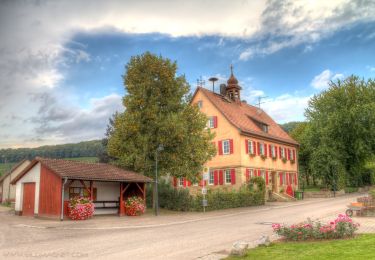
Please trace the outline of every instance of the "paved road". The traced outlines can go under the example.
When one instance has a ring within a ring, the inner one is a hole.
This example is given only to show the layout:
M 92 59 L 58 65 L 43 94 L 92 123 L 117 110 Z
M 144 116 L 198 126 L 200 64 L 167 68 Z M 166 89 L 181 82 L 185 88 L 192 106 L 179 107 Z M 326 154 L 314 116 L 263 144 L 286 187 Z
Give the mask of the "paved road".
M 0 210 L 0 258 L 24 259 L 29 257 L 58 258 L 142 259 L 195 259 L 216 252 L 230 249 L 232 243 L 238 240 L 252 241 L 258 239 L 261 234 L 272 234 L 271 226 L 266 222 L 283 223 L 292 223 L 302 221 L 308 217 L 313 218 L 324 218 L 344 211 L 347 204 L 355 199 L 358 194 L 329 199 L 320 199 L 291 203 L 275 203 L 260 207 L 246 208 L 205 213 L 165 214 L 156 218 L 150 215 L 138 218 L 101 217 L 85 222 L 78 222 L 68 221 L 60 222 L 15 216 L 4 210 Z

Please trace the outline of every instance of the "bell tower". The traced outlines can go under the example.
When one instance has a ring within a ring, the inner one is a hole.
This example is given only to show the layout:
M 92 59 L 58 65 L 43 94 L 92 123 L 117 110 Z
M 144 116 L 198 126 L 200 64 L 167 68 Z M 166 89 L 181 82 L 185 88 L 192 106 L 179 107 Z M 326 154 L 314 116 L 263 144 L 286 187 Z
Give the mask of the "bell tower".
M 231 71 L 231 75 L 227 82 L 226 91 L 226 96 L 230 99 L 236 102 L 240 102 L 240 91 L 242 88 L 238 85 L 238 81 L 234 75 L 233 72 L 233 65 L 230 66 Z

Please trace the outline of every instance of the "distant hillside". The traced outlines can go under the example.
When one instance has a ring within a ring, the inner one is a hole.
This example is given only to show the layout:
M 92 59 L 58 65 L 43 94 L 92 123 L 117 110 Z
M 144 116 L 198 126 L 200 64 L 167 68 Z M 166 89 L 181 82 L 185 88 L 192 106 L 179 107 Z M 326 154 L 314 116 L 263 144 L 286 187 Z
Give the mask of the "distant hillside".
M 295 121 L 293 122 L 289 122 L 284 124 L 280 124 L 280 125 L 288 134 L 296 128 L 299 123 L 300 123 L 302 122 Z
M 43 146 L 35 148 L 29 148 L 7 149 L 0 149 L 0 162 L 14 163 L 20 161 L 24 159 L 32 159 L 37 156 L 51 158 L 67 158 L 90 157 L 96 157 L 103 152 L 104 148 L 100 140 L 95 140 L 91 141 L 87 141 L 78 143 L 57 145 Z

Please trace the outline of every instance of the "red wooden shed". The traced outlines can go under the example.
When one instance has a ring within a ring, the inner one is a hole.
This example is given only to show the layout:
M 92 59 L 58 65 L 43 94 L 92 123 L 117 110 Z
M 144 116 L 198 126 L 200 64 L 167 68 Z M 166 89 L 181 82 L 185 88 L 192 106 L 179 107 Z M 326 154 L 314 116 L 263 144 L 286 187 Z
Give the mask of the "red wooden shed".
M 125 214 L 124 200 L 128 197 L 136 195 L 145 198 L 146 194 L 146 183 L 152 182 L 152 179 L 137 173 L 119 168 L 109 164 L 99 163 L 91 163 L 59 159 L 49 159 L 37 157 L 19 175 L 12 183 L 16 185 L 16 202 L 15 209 L 17 215 L 30 215 L 46 217 L 55 217 L 63 219 L 67 212 L 67 207 L 69 199 L 75 196 L 86 196 L 91 198 L 94 202 L 96 209 L 94 214 L 102 214 L 113 213 L 121 215 Z

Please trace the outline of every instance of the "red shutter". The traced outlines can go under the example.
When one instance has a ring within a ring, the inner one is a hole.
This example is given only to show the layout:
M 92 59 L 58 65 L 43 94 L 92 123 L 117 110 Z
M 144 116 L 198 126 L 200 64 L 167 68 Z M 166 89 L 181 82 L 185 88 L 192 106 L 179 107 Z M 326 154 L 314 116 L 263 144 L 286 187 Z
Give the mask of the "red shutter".
M 187 181 L 187 186 L 191 186 L 191 181 Z
M 218 123 L 217 116 L 214 116 L 213 118 L 214 124 L 214 128 L 217 128 L 218 127 Z
M 260 144 L 261 143 L 257 142 L 257 155 L 260 155 Z
M 288 147 L 287 152 L 287 160 L 290 160 L 290 149 Z
M 236 182 L 236 180 L 235 169 L 231 169 L 231 183 L 233 186 Z
M 249 152 L 247 151 L 249 151 L 248 147 L 249 149 L 248 145 L 248 141 L 249 140 L 245 139 L 245 153 L 248 154 Z
M 272 147 L 270 143 L 269 146 L 269 157 L 272 157 Z
M 282 158 L 282 153 L 281 149 L 283 148 L 279 147 L 279 157 Z
M 250 179 L 250 170 L 248 169 L 247 168 L 245 173 L 246 181 L 247 183 Z
M 219 155 L 223 155 L 222 141 L 218 141 L 218 145 Z
M 253 154 L 257 153 L 256 152 L 256 142 L 255 141 L 251 142 L 253 143 Z
M 219 185 L 223 185 L 224 183 L 224 175 L 223 177 L 224 173 L 223 175 L 223 170 L 219 170 Z
M 229 140 L 230 146 L 230 154 L 233 154 L 234 150 L 233 143 L 233 139 L 231 139 Z
M 266 171 L 266 185 L 268 185 L 269 181 L 268 171 Z
M 173 177 L 173 186 L 176 187 L 177 185 L 177 178 L 175 177 Z
M 199 186 L 202 186 L 200 187 L 204 186 L 204 180 L 202 180 L 199 182 Z
M 216 169 L 214 172 L 214 185 L 218 185 L 218 172 Z
M 283 179 L 282 174 L 280 171 L 279 173 L 280 185 L 283 185 Z
M 275 144 L 275 157 L 278 158 L 278 148 Z
M 257 176 L 260 177 L 261 176 L 261 172 L 259 168 L 257 171 Z
M 187 182 L 185 178 L 183 178 L 183 187 L 186 187 L 187 186 Z
M 289 183 L 291 186 L 292 182 L 292 173 L 289 173 Z
M 293 149 L 293 159 L 296 160 L 296 151 L 297 150 Z
M 264 144 L 264 153 L 267 158 L 268 151 L 267 153 L 268 148 L 267 150 L 267 144 L 264 143 L 263 146 Z

